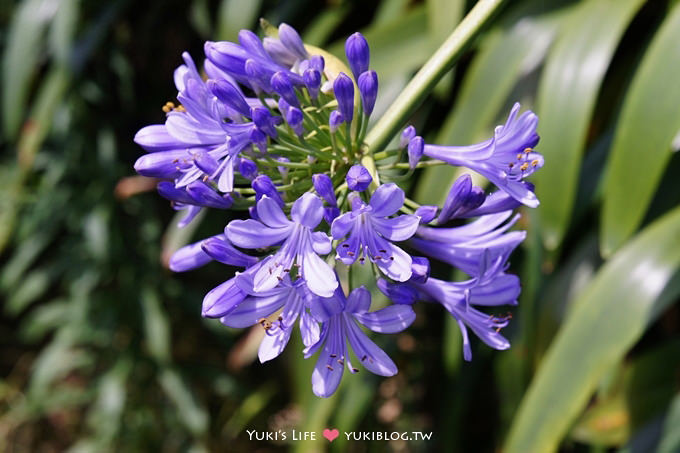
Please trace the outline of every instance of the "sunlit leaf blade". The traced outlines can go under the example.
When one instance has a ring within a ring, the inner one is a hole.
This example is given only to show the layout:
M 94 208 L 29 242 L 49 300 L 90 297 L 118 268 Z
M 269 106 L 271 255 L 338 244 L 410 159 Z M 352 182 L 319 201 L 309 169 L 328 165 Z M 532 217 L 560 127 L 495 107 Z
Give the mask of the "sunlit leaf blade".
M 595 278 L 577 298 L 576 305 L 549 349 L 521 404 L 507 441 L 505 452 L 548 452 L 556 450 L 560 441 L 578 414 L 584 407 L 602 375 L 618 361 L 642 334 L 647 326 L 671 298 L 664 294 L 664 289 L 680 266 L 680 208 L 672 211 L 643 231 L 619 252 L 600 270 Z
M 220 40 L 237 42 L 238 38 L 238 34 L 241 29 L 251 29 L 255 25 L 261 5 L 261 0 L 252 0 L 245 2 L 234 0 L 222 0 L 218 12 L 218 21 L 215 39 Z
M 55 14 L 59 6 L 59 1 L 51 0 L 30 0 L 22 3 L 16 11 L 10 27 L 3 57 L 2 78 L 2 106 L 3 126 L 6 137 L 10 139 L 17 133 L 22 121 L 26 108 L 29 86 L 38 64 L 46 26 Z
M 557 25 L 558 12 L 543 16 L 529 17 L 513 26 L 508 30 L 497 30 L 489 35 L 466 73 L 458 102 L 445 121 L 436 138 L 436 144 L 466 144 L 483 139 L 482 133 L 490 133 L 493 123 L 517 80 L 538 64 L 547 50 Z M 456 170 L 448 166 L 426 168 L 416 192 L 416 200 L 423 203 L 442 203 L 448 193 L 441 187 L 448 187 L 456 174 Z
M 206 432 L 208 426 L 209 420 L 207 411 L 197 399 L 194 392 L 177 370 L 173 368 L 168 367 L 163 369 L 158 377 L 160 385 L 175 406 L 177 415 L 182 423 L 194 436 L 198 437 L 202 435 Z
M 592 0 L 582 4 L 566 21 L 553 49 L 550 53 L 539 85 L 537 107 L 537 112 L 540 118 L 540 151 L 544 154 L 547 164 L 535 177 L 537 194 L 542 204 L 539 211 L 543 228 L 544 242 L 550 250 L 558 246 L 569 224 L 576 192 L 579 172 L 588 128 L 600 86 L 618 43 L 628 24 L 643 2 L 639 0 Z
M 391 74 L 411 71 L 426 60 L 433 49 L 426 31 L 427 25 L 427 15 L 424 7 L 417 7 L 405 14 L 387 23 L 361 30 L 370 44 L 371 52 L 371 67 L 382 77 L 386 77 Z M 329 52 L 340 57 L 344 60 L 344 39 L 329 48 Z
M 659 183 L 664 170 L 671 156 L 671 143 L 680 129 L 680 84 L 676 83 L 680 67 L 680 4 L 673 9 L 656 34 L 639 66 L 625 100 L 614 138 L 605 186 L 601 228 L 602 250 L 605 255 L 611 253 L 623 244 L 640 224 Z
M 464 12 L 465 2 L 460 0 L 429 0 L 426 2 L 428 17 L 428 23 L 430 27 L 429 31 L 435 43 L 439 44 L 445 40 L 455 27 L 460 20 Z

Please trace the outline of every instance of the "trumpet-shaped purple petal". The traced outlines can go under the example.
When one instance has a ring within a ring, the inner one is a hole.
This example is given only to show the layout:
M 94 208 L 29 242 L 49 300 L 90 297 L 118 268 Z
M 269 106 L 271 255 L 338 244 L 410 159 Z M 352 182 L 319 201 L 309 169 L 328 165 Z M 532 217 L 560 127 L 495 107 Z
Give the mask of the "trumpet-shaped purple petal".
M 383 273 L 392 279 L 403 282 L 411 278 L 411 268 L 412 260 L 409 255 L 390 241 L 402 241 L 410 238 L 416 232 L 420 220 L 418 216 L 412 215 L 403 215 L 392 218 L 386 218 L 400 208 L 402 204 L 396 205 L 394 200 L 403 203 L 404 197 L 403 192 L 394 184 L 390 183 L 379 187 L 373 195 L 368 206 L 361 202 L 355 196 L 352 211 L 341 215 L 334 220 L 331 230 L 334 239 L 348 238 L 337 245 L 337 259 L 348 265 L 352 264 L 358 259 L 361 263 L 367 257 L 379 267 Z
M 498 187 L 520 202 L 530 207 L 536 207 L 539 203 L 534 193 L 523 183 L 523 179 L 542 167 L 544 162 L 541 155 L 533 151 L 533 147 L 538 143 L 539 138 L 536 132 L 538 118 L 533 112 L 527 111 L 518 117 L 519 104 L 515 104 L 505 124 L 496 128 L 493 138 L 479 144 L 468 146 L 451 146 L 425 145 L 424 154 L 432 158 L 439 159 L 454 165 L 464 166 L 477 172 L 488 179 Z
M 336 290 L 333 297 L 314 301 L 311 313 L 323 326 L 317 343 L 307 348 L 305 358 L 309 357 L 317 351 L 321 349 L 312 377 L 313 392 L 319 397 L 328 397 L 334 393 L 340 383 L 345 365 L 353 374 L 359 371 L 350 361 L 347 346 L 348 341 L 359 362 L 368 370 L 381 376 L 391 376 L 397 373 L 397 367 L 387 354 L 365 335 L 358 325 L 362 324 L 374 331 L 384 333 L 394 333 L 402 331 L 414 321 L 415 315 L 411 307 L 406 305 L 392 306 L 373 312 L 368 312 L 370 305 L 370 294 L 363 286 L 351 292 L 347 300 L 341 289 Z
M 226 228 L 227 238 L 237 246 L 248 248 L 259 248 L 278 244 L 282 245 L 277 252 L 263 261 L 261 268 L 254 276 L 254 291 L 260 292 L 272 289 L 293 269 L 297 268 L 298 276 L 302 277 L 311 291 L 319 296 L 330 297 L 339 283 L 329 265 L 316 254 L 320 252 L 330 253 L 330 238 L 319 232 L 313 234 L 313 230 L 320 222 L 324 214 L 322 200 L 310 193 L 306 193 L 295 202 L 291 211 L 292 221 L 286 219 L 280 207 L 265 195 L 257 204 L 257 210 L 260 220 L 232 220 Z

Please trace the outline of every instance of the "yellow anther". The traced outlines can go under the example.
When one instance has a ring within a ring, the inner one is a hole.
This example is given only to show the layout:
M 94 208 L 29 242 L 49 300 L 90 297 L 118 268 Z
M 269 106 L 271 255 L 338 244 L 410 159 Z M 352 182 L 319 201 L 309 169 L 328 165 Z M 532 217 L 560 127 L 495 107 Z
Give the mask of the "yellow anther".
M 536 159 L 532 161 L 531 164 L 534 168 L 535 167 L 539 164 L 539 160 Z
M 521 165 L 520 169 L 523 171 L 527 170 L 529 165 L 529 164 L 525 162 L 525 163 Z
M 162 108 L 163 112 L 168 113 L 173 110 L 175 106 L 173 102 L 166 102 L 163 106 Z
M 183 106 L 183 105 L 179 104 L 181 105 L 178 105 L 175 109 L 174 107 L 174 111 L 182 112 L 186 112 L 186 110 Z
M 523 158 L 523 154 L 522 153 L 518 153 L 520 154 L 517 154 L 517 160 L 521 160 Z
M 533 151 L 533 148 L 527 147 L 526 149 L 525 147 L 524 153 L 528 154 L 529 153 Z

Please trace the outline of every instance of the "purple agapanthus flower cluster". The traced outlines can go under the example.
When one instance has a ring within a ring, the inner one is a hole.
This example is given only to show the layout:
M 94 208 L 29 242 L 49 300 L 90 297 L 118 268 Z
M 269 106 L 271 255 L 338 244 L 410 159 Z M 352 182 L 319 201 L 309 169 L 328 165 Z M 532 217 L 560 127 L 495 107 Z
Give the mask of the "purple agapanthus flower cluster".
M 367 149 L 364 140 L 378 95 L 378 75 L 371 69 L 368 43 L 359 32 L 346 39 L 347 68 L 339 59 L 304 43 L 294 28 L 284 24 L 262 39 L 246 29 L 240 32 L 238 42 L 206 42 L 202 74 L 187 52 L 174 75 L 179 104 L 165 103 L 165 122 L 141 128 L 134 140 L 147 151 L 134 165 L 139 174 L 162 179 L 157 190 L 179 210 L 187 210 L 179 226 L 189 224 L 203 207 L 235 211 L 222 233 L 178 249 L 169 262 L 172 270 L 182 272 L 216 261 L 243 269 L 205 295 L 201 315 L 218 319 L 226 326 L 238 328 L 261 325 L 265 333 L 258 352 L 261 363 L 281 355 L 297 325 L 303 339 L 305 359 L 319 353 L 312 377 L 312 392 L 324 398 L 335 393 L 345 368 L 356 374 L 359 364 L 376 375 L 392 376 L 398 368 L 383 349 L 371 340 L 364 329 L 386 334 L 401 332 L 415 321 L 414 303 L 423 302 L 439 303 L 457 320 L 463 336 L 464 359 L 472 359 L 468 328 L 493 349 L 507 349 L 510 343 L 500 332 L 510 318 L 484 312 L 484 308 L 516 304 L 520 289 L 519 278 L 507 273 L 509 256 L 525 237 L 524 231 L 511 230 L 520 215 L 512 213 L 521 205 L 538 206 L 532 183 L 524 180 L 543 165 L 543 157 L 535 151 L 537 116 L 514 105 L 505 124 L 496 128 L 491 139 L 469 146 L 428 145 L 411 125 L 404 130 L 392 150 Z M 420 205 L 409 199 L 397 183 L 425 164 L 448 164 L 471 169 L 498 187 L 488 194 L 465 174 L 454 182 L 442 206 Z M 364 287 L 350 288 L 348 274 L 358 265 L 373 271 L 378 289 L 393 303 L 371 311 L 371 292 Z M 430 276 L 430 260 L 445 263 L 464 272 L 469 278 L 452 282 Z

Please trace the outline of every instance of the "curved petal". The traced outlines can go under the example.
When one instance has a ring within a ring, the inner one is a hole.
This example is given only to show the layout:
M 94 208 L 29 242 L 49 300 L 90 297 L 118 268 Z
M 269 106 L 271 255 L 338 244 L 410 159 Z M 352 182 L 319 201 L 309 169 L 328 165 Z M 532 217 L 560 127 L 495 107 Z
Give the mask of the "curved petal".
M 355 220 L 356 216 L 350 211 L 335 218 L 331 226 L 331 234 L 334 239 L 341 239 L 345 237 L 353 227 L 355 224 Z
M 287 293 L 281 292 L 266 297 L 250 296 L 246 297 L 234 310 L 221 318 L 221 322 L 228 327 L 241 328 L 248 327 L 257 324 L 261 318 L 265 318 L 271 315 L 281 308 L 285 304 Z
M 178 140 L 187 143 L 201 145 L 210 145 L 221 144 L 226 141 L 226 134 L 220 130 L 205 128 L 200 124 L 192 120 L 188 114 L 176 112 L 169 114 L 166 120 L 166 126 L 168 133 Z
M 233 163 L 233 159 L 231 155 L 227 155 L 222 163 L 223 168 L 218 180 L 217 184 L 218 188 L 221 192 L 228 193 L 233 191 L 234 175 Z
M 371 302 L 371 296 L 370 292 L 363 286 L 353 289 L 352 291 L 347 299 L 347 303 L 344 311 L 348 313 L 363 313 L 367 312 L 370 308 Z
M 219 285 L 206 294 L 203 300 L 202 309 L 202 316 L 212 318 L 218 318 L 227 314 L 242 302 L 247 295 L 235 285 L 235 279 L 232 278 Z
M 147 151 L 154 152 L 185 148 L 188 146 L 186 144 L 178 140 L 168 133 L 165 125 L 161 124 L 145 126 L 137 132 L 133 141 L 139 145 Z
M 306 227 L 313 229 L 321 222 L 324 213 L 323 204 L 320 198 L 310 192 L 306 192 L 299 199 L 295 201 L 291 211 L 291 218 L 296 222 Z
M 302 256 L 301 268 L 300 269 L 307 286 L 311 292 L 322 297 L 331 297 L 338 286 L 338 282 L 334 272 L 330 266 L 314 252 L 310 251 Z
M 373 208 L 373 215 L 377 217 L 386 217 L 396 213 L 403 205 L 405 197 L 403 190 L 393 183 L 380 185 L 372 195 L 369 205 Z
M 248 267 L 254 265 L 258 260 L 257 258 L 248 255 L 238 250 L 229 243 L 223 235 L 219 235 L 205 240 L 201 242 L 202 249 L 209 257 L 225 264 L 241 267 Z
M 146 154 L 138 158 L 134 165 L 135 171 L 143 176 L 165 178 L 173 178 L 177 175 L 181 174 L 178 167 L 186 162 L 191 161 L 191 156 L 187 149 L 178 150 L 160 151 Z
M 400 282 L 405 282 L 411 277 L 412 273 L 411 264 L 412 266 L 412 259 L 410 255 L 400 248 L 384 240 L 383 249 L 387 250 L 388 259 L 383 259 L 375 261 L 381 270 L 391 279 Z
M 257 202 L 257 213 L 260 220 L 266 225 L 271 228 L 283 228 L 291 225 L 291 221 L 286 217 L 281 208 L 275 200 L 265 195 Z
M 345 319 L 344 322 L 350 344 L 355 354 L 364 367 L 375 374 L 383 376 L 390 376 L 395 375 L 398 371 L 397 367 L 387 354 L 365 335 L 352 319 Z
M 262 264 L 253 277 L 253 289 L 255 293 L 262 293 L 276 288 L 283 279 L 284 270 L 288 263 L 277 263 L 278 255 L 274 255 L 267 258 Z
M 471 289 L 469 303 L 476 305 L 492 306 L 509 304 L 514 306 L 517 302 L 517 298 L 521 291 L 520 281 L 517 276 L 509 274 L 502 274 L 495 277 L 491 283 L 481 286 L 476 287 Z
M 371 221 L 375 230 L 387 239 L 394 241 L 403 241 L 408 239 L 414 235 L 418 228 L 420 221 L 419 216 L 413 215 L 401 215 L 393 218 L 378 218 L 375 216 L 371 216 Z
M 338 293 L 342 293 L 342 289 L 338 289 L 333 297 L 321 298 L 315 298 L 310 306 L 310 313 L 316 321 L 325 323 L 333 316 L 341 313 L 344 309 L 344 305 L 343 300 Z
M 377 311 L 368 313 L 357 313 L 354 315 L 357 320 L 366 327 L 375 332 L 384 333 L 394 333 L 401 332 L 412 324 L 416 317 L 415 313 L 410 305 L 396 304 L 398 305 L 391 305 Z
M 335 392 L 341 381 L 344 370 L 344 365 L 337 362 L 346 356 L 346 346 L 343 333 L 342 319 L 334 318 L 330 320 L 327 337 L 312 374 L 312 388 L 315 395 L 326 398 L 330 396 Z
M 459 326 L 461 333 L 463 341 L 463 353 L 465 361 L 471 361 L 472 355 L 470 343 L 467 328 L 461 320 L 456 317 L 456 320 Z
M 300 318 L 299 326 L 302 338 L 303 343 L 305 347 L 309 347 L 313 345 L 319 341 L 320 337 L 320 330 L 319 325 L 311 315 L 311 314 L 304 310 L 303 311 Z
M 276 334 L 265 334 L 260 344 L 258 352 L 258 357 L 261 363 L 271 360 L 279 356 L 283 351 L 289 341 L 293 328 L 291 327 L 284 329 L 277 329 Z
M 169 261 L 169 268 L 175 272 L 182 272 L 194 269 L 202 266 L 213 260 L 212 257 L 206 253 L 202 248 L 203 240 L 180 248 L 172 255 Z
M 326 234 L 322 232 L 313 232 L 311 236 L 312 247 L 315 252 L 321 255 L 325 255 L 329 253 L 332 249 L 332 242 L 330 237 Z
M 260 222 L 252 219 L 246 220 L 232 220 L 227 226 L 226 231 L 229 241 L 240 247 L 249 248 L 259 248 L 274 245 L 286 239 L 289 234 L 290 228 L 270 228 L 264 225 Z
M 344 264 L 349 265 L 353 264 L 357 259 L 359 255 L 360 251 L 360 235 L 357 230 L 353 230 L 352 233 L 347 240 L 337 245 L 336 248 L 337 255 L 336 258 L 342 261 Z

